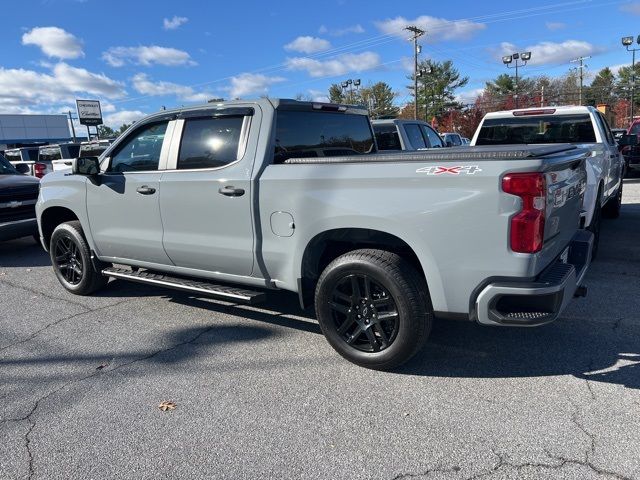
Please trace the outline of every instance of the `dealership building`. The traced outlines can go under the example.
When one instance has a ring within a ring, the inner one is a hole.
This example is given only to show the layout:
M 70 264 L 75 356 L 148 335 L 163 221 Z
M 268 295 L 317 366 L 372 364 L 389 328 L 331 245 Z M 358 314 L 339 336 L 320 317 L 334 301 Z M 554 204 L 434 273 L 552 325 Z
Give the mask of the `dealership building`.
M 0 150 L 16 147 L 41 144 L 70 142 L 72 137 L 67 116 L 62 114 L 52 115 L 8 114 L 0 114 Z

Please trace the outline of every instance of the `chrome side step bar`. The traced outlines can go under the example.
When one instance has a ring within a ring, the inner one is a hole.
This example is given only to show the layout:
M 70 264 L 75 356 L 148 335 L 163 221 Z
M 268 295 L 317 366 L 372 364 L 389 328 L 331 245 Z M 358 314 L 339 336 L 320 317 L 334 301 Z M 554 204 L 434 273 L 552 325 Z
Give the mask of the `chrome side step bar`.
M 101 275 L 145 284 L 158 286 L 230 301 L 240 302 L 250 304 L 255 304 L 264 300 L 265 296 L 263 292 L 249 290 L 241 288 L 223 285 L 219 285 L 204 281 L 188 278 L 173 277 L 167 275 L 146 270 L 133 271 L 128 269 L 111 267 L 103 269 Z

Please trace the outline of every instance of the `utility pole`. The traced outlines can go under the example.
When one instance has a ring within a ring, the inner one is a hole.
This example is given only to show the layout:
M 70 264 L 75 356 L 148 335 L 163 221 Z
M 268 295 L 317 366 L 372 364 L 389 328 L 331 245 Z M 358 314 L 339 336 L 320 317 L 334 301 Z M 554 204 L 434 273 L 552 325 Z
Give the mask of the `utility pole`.
M 544 85 L 542 85 L 541 88 L 541 107 L 544 107 Z
M 425 31 L 415 26 L 408 26 L 404 28 L 414 34 L 410 40 L 413 40 L 414 48 L 414 120 L 417 120 L 418 116 L 418 61 L 419 47 L 417 43 L 418 38 L 425 34 Z
M 636 77 L 635 72 L 635 52 L 640 50 L 640 47 L 631 48 L 634 42 L 634 37 L 632 36 L 622 37 L 622 45 L 626 47 L 627 50 L 632 52 L 631 80 L 631 91 L 630 114 L 630 126 L 633 122 L 634 118 L 635 86 Z M 640 45 L 640 35 L 638 35 L 636 41 L 637 44 Z
M 584 57 L 579 57 L 571 61 L 571 63 L 579 63 L 579 66 L 575 67 L 576 70 L 579 70 L 580 85 L 579 90 L 579 105 L 582 106 L 583 102 L 583 87 L 584 69 L 588 67 L 583 61 L 592 57 L 590 56 L 582 56 Z
M 72 131 L 73 142 L 75 143 L 76 142 L 76 138 L 75 129 L 73 122 L 72 112 L 70 110 L 66 113 L 68 113 L 68 116 L 70 123 Z

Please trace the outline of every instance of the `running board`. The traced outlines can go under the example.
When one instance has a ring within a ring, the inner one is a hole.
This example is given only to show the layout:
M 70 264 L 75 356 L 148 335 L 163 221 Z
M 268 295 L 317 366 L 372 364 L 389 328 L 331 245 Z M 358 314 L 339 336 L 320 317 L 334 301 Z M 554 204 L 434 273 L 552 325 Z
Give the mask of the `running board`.
M 249 304 L 255 304 L 264 300 L 265 296 L 264 292 L 253 291 L 235 287 L 214 284 L 209 282 L 185 278 L 173 277 L 163 274 L 145 270 L 133 271 L 128 269 L 112 267 L 101 270 L 103 275 L 109 277 L 168 288 L 212 297 L 230 301 L 242 302 Z

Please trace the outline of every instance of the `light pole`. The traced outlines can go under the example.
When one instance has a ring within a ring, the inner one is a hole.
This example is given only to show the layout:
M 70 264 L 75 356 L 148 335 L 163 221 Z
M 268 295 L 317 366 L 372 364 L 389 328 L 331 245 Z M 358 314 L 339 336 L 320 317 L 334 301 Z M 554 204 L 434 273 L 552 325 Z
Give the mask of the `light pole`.
M 422 68 L 418 71 L 417 76 L 422 77 L 420 78 L 425 77 L 424 82 L 425 105 L 425 120 L 428 124 L 428 84 L 426 79 L 426 75 L 431 74 L 432 72 L 431 66 L 429 66 L 425 68 Z
M 622 45 L 626 47 L 627 50 L 632 52 L 632 59 L 631 82 L 631 92 L 630 121 L 630 125 L 633 121 L 634 117 L 635 86 L 635 52 L 640 49 L 639 47 L 634 48 L 630 48 L 634 42 L 634 37 L 632 36 L 622 37 Z M 640 35 L 638 35 L 636 42 L 640 45 Z
M 416 43 L 419 37 L 425 34 L 425 31 L 415 26 L 408 26 L 404 29 L 413 33 L 413 36 L 408 40 L 412 40 L 414 45 L 414 120 L 417 120 L 418 112 L 418 91 L 417 87 L 418 79 L 418 55 L 421 51 L 421 47 Z
M 503 62 L 507 68 L 515 68 L 515 93 L 514 97 L 515 101 L 515 108 L 518 108 L 518 71 L 519 67 L 524 67 L 531 58 L 531 52 L 524 52 L 520 53 L 516 53 L 509 55 L 503 56 L 502 59 Z M 514 61 L 516 65 L 511 66 Z M 521 63 L 518 61 L 521 60 Z
M 349 88 L 349 100 L 348 104 L 353 102 L 353 86 L 355 86 L 357 90 L 361 84 L 361 80 L 359 79 L 349 79 L 347 80 L 342 82 L 341 85 L 343 89 L 343 90 Z

